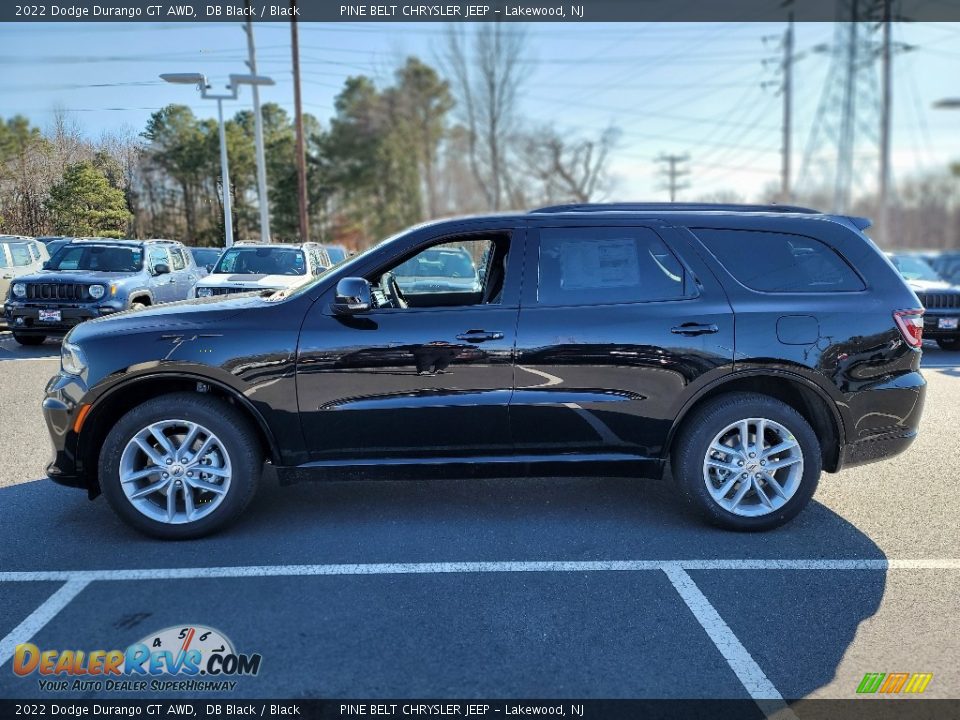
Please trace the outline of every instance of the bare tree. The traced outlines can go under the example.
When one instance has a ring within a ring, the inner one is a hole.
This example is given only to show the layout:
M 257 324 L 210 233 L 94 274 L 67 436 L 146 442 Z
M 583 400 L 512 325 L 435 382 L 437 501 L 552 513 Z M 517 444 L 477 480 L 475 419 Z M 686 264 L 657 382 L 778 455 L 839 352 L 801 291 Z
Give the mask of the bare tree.
M 461 120 L 468 133 L 468 146 L 471 171 L 485 196 L 489 210 L 500 210 L 507 196 L 509 162 L 507 140 L 514 132 L 517 113 L 517 95 L 522 82 L 522 51 L 526 34 L 515 26 L 509 28 L 500 23 L 478 25 L 469 38 L 462 27 L 452 26 L 448 27 L 446 48 L 441 61 L 453 87 Z
M 606 128 L 597 139 L 566 138 L 553 127 L 544 127 L 532 132 L 524 133 L 518 136 L 517 146 L 518 158 L 523 174 L 540 185 L 537 201 L 550 202 L 571 201 L 585 203 L 593 200 L 608 189 L 609 179 L 607 171 L 609 155 L 619 139 L 619 130 L 613 127 Z

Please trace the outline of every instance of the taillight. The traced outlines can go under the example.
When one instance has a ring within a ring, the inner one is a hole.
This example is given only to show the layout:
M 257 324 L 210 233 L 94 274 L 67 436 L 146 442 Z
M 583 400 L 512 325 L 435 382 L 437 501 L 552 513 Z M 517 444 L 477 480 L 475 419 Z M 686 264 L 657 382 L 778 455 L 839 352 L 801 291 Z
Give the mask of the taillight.
M 923 320 L 923 310 L 902 310 L 893 312 L 893 316 L 898 327 L 907 343 L 913 347 L 920 347 L 922 344 Z

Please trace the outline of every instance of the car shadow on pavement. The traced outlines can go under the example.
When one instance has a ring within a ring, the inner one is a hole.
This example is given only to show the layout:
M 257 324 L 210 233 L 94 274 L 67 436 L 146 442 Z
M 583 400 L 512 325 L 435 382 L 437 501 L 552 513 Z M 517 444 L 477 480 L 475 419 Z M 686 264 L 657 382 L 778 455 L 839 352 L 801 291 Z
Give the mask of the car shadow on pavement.
M 190 542 L 162 542 L 142 537 L 119 522 L 102 498 L 90 504 L 83 493 L 41 481 L 0 489 L 0 541 L 4 550 L 0 570 L 47 570 L 475 561 L 561 560 L 777 560 L 806 559 L 885 560 L 884 554 L 863 532 L 817 501 L 786 527 L 764 533 L 733 533 L 702 525 L 680 507 L 669 482 L 606 478 L 558 479 L 529 478 L 488 480 L 370 481 L 313 483 L 280 488 L 269 479 L 240 522 L 215 536 Z M 689 571 L 695 582 L 785 698 L 801 698 L 830 682 L 861 622 L 875 615 L 885 591 L 885 570 L 827 570 L 727 569 Z M 666 607 L 677 607 L 676 627 L 698 627 L 678 600 L 658 570 L 637 573 L 603 573 L 604 582 L 623 582 L 622 602 L 631 602 L 631 583 L 660 588 L 635 612 L 661 614 Z M 535 588 L 551 573 L 525 573 L 522 584 Z M 671 697 L 670 686 L 651 688 L 651 697 Z M 367 693 L 359 673 L 354 695 Z M 664 668 L 664 678 L 685 668 Z

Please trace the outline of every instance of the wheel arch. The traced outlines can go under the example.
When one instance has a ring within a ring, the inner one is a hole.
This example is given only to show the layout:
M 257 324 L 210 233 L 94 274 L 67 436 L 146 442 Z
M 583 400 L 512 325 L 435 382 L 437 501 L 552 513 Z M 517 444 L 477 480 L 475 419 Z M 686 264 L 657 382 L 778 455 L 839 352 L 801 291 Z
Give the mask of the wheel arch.
M 781 400 L 801 414 L 810 425 L 821 442 L 822 467 L 829 472 L 836 472 L 840 462 L 841 449 L 845 441 L 845 434 L 843 420 L 834 402 L 824 390 L 814 382 L 800 375 L 786 371 L 748 370 L 729 375 L 703 388 L 684 404 L 670 429 L 665 447 L 669 449 L 692 411 L 707 401 L 729 392 L 753 392 Z
M 141 376 L 119 384 L 97 399 L 78 436 L 78 453 L 82 461 L 91 496 L 99 494 L 99 483 L 97 477 L 100 450 L 107 435 L 115 423 L 128 411 L 150 399 L 178 392 L 190 392 L 214 395 L 232 403 L 253 422 L 264 455 L 274 463 L 280 463 L 279 446 L 270 427 L 260 412 L 241 392 L 223 383 L 198 374 L 186 373 L 156 373 L 145 376 Z

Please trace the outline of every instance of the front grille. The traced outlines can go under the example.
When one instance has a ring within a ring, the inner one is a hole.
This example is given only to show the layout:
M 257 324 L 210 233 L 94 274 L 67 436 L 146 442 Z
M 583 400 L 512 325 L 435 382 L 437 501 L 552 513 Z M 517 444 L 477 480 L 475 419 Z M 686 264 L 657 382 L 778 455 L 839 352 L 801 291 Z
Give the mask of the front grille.
M 221 295 L 250 292 L 254 292 L 259 289 L 255 288 L 222 287 L 221 287 L 211 288 L 212 295 Z
M 960 293 L 917 293 L 918 298 L 925 309 L 947 309 L 960 308 Z
M 86 301 L 91 299 L 88 293 L 88 285 L 73 283 L 29 283 L 27 287 L 27 299 L 34 300 L 67 301 Z

